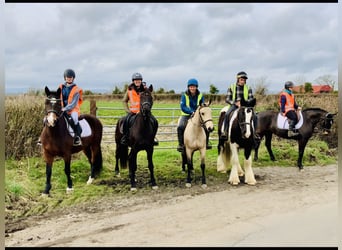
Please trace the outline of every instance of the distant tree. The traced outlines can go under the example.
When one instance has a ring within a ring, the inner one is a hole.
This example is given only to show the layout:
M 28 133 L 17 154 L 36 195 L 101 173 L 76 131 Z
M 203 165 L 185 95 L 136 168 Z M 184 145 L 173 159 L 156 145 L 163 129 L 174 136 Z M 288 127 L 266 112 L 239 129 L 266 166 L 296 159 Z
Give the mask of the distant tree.
M 210 87 L 209 93 L 212 94 L 218 94 L 219 92 L 218 88 L 212 84 L 211 83 L 209 87 Z
M 310 82 L 306 82 L 304 85 L 305 94 L 306 93 L 312 93 L 313 92 L 313 88 L 311 83 Z
M 121 94 L 122 92 L 116 85 L 115 88 L 112 92 L 112 94 Z
M 165 89 L 163 88 L 159 88 L 156 92 L 157 94 L 161 94 L 165 93 Z
M 327 85 L 331 86 L 334 91 L 334 87 L 336 83 L 335 77 L 334 77 L 331 75 L 322 75 L 324 76 L 319 76 L 315 81 L 317 84 L 322 85 Z
M 264 96 L 267 94 L 267 86 L 266 81 L 267 77 L 265 76 L 261 76 L 263 77 L 260 77 L 255 80 L 254 88 L 254 90 L 255 88 L 254 93 L 259 95 Z
M 166 93 L 172 94 L 175 94 L 175 90 L 171 90 Z
M 93 95 L 94 93 L 92 91 L 88 90 L 84 90 L 83 93 L 85 95 Z

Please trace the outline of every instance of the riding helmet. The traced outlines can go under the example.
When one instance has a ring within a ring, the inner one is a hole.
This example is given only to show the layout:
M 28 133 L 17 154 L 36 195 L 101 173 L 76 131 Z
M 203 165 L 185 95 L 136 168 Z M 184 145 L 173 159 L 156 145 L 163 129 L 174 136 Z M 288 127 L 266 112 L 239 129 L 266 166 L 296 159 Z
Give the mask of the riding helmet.
M 75 72 L 71 69 L 66 69 L 64 72 L 64 79 L 67 77 L 71 77 L 75 78 Z
M 137 72 L 138 73 L 134 73 L 132 76 L 132 81 L 135 80 L 143 80 L 143 78 L 141 74 Z
M 285 86 L 284 84 L 285 89 L 289 89 L 290 87 L 294 87 L 294 83 L 290 81 L 285 82 Z
M 194 78 L 192 78 L 188 80 L 187 86 L 189 87 L 190 86 L 194 86 L 198 87 L 198 81 Z
M 242 71 L 238 73 L 237 74 L 237 79 L 241 78 L 248 79 L 247 73 L 243 71 Z

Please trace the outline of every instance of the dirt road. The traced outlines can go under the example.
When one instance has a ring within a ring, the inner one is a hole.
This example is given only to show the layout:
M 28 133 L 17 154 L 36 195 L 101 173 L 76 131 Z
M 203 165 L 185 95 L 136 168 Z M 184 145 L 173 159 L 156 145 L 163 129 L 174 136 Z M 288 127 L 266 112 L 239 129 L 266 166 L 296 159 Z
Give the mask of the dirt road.
M 26 229 L 9 234 L 5 239 L 5 246 L 44 246 L 49 247 L 88 246 L 111 247 L 136 246 L 249 246 L 338 246 L 338 232 L 337 228 L 338 214 L 338 182 L 337 165 L 306 167 L 303 172 L 299 172 L 297 168 L 267 167 L 253 169 L 257 180 L 257 186 L 250 186 L 243 184 L 236 186 L 226 185 L 219 188 L 208 185 L 207 190 L 202 191 L 199 186 L 193 186 L 190 190 L 185 188 L 179 192 L 166 192 L 152 190 L 149 195 L 128 197 L 114 200 L 102 200 L 90 205 L 85 210 L 82 206 L 45 218 L 31 218 Z

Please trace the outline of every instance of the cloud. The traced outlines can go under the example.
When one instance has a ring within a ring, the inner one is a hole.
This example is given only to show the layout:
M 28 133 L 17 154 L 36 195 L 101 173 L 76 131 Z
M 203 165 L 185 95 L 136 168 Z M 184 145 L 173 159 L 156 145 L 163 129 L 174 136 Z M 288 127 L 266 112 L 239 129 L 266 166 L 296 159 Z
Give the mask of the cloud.
M 77 4 L 56 3 L 19 3 L 5 5 L 4 13 L 5 27 L 5 75 L 6 93 L 11 88 L 26 88 L 43 89 L 46 84 L 51 88 L 63 81 L 63 73 L 66 68 L 73 68 L 76 73 L 76 82 L 84 89 L 93 91 L 106 89 L 110 92 L 116 86 L 120 87 L 129 81 L 133 72 L 141 72 L 148 83 L 152 83 L 156 89 L 183 91 L 189 78 L 196 77 L 199 81 L 201 90 L 208 93 L 210 84 L 217 86 L 221 93 L 225 93 L 228 86 L 234 80 L 237 72 L 243 70 L 249 74 L 248 84 L 258 79 L 266 77 L 270 92 L 277 92 L 282 88 L 285 81 L 301 78 L 311 82 L 322 75 L 331 75 L 337 79 L 338 57 L 338 21 L 337 4 L 313 3 L 275 3 L 271 4 L 261 3 L 86 3 Z

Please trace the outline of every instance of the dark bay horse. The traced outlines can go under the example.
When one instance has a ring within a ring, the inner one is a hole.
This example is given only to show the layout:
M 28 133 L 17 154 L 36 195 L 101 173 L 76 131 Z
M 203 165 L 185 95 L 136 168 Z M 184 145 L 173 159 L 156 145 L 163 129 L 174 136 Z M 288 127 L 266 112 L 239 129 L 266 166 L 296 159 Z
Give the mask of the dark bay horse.
M 74 131 L 70 131 L 70 127 L 62 110 L 60 95 L 62 90 L 59 87 L 57 91 L 50 91 L 46 85 L 45 92 L 47 97 L 45 101 L 45 107 L 46 117 L 43 129 L 40 136 L 42 145 L 43 154 L 46 164 L 46 185 L 42 195 L 49 195 L 51 187 L 51 183 L 52 167 L 54 159 L 57 156 L 62 157 L 64 161 L 64 171 L 67 177 L 67 193 L 73 190 L 72 180 L 70 175 L 71 171 L 70 167 L 72 154 L 82 151 L 85 153 L 91 166 L 90 175 L 87 184 L 91 184 L 93 180 L 102 171 L 102 157 L 101 144 L 103 127 L 100 121 L 94 116 L 87 114 L 82 115 L 79 117 L 79 121 L 83 130 L 81 135 L 82 139 L 82 145 L 78 146 L 73 146 L 73 136 L 69 135 Z
M 309 140 L 313 134 L 315 127 L 322 130 L 325 133 L 329 133 L 333 123 L 333 117 L 338 113 L 332 114 L 327 111 L 320 108 L 308 108 L 302 111 L 302 116 L 296 126 L 296 128 L 300 135 L 293 137 L 288 137 L 288 124 L 286 120 L 287 128 L 279 128 L 278 121 L 279 111 L 269 110 L 263 111 L 258 113 L 258 117 L 257 132 L 262 140 L 265 135 L 265 145 L 269 154 L 271 160 L 275 162 L 275 157 L 272 151 L 271 144 L 273 134 L 277 135 L 278 137 L 295 140 L 298 142 L 298 153 L 297 165 L 300 171 L 303 169 L 302 161 L 305 148 Z M 258 160 L 258 150 L 260 145 L 260 141 L 256 146 L 255 150 L 254 161 Z
M 227 111 L 227 107 L 224 107 L 220 113 L 218 128 L 219 141 L 218 148 L 217 171 L 220 172 L 226 173 L 230 163 L 232 166 L 228 182 L 233 185 L 237 185 L 241 182 L 239 177 L 245 177 L 244 182 L 250 185 L 255 185 L 256 183 L 255 177 L 252 168 L 252 159 L 251 152 L 254 148 L 254 139 L 253 137 L 254 133 L 253 118 L 255 114 L 252 107 L 241 107 L 230 113 L 229 122 L 228 140 L 226 141 L 220 138 L 222 131 L 223 122 L 225 114 Z M 244 149 L 244 169 L 242 169 L 239 160 L 239 149 Z
M 200 164 L 202 176 L 202 188 L 206 188 L 205 166 L 206 146 L 206 130 L 208 134 L 214 130 L 214 126 L 212 116 L 212 111 L 210 107 L 211 99 L 208 103 L 204 103 L 198 106 L 192 117 L 188 121 L 186 127 L 184 131 L 184 146 L 185 150 L 183 150 L 182 155 L 182 168 L 185 172 L 185 165 L 187 165 L 187 176 L 186 187 L 191 187 L 191 172 L 193 169 L 193 158 L 194 152 L 198 150 L 200 154 Z
M 120 118 L 116 125 L 115 135 L 116 147 L 116 160 L 115 173 L 119 175 L 119 161 L 121 167 L 126 168 L 128 160 L 130 182 L 131 184 L 131 191 L 136 191 L 136 178 L 135 174 L 137 169 L 137 155 L 140 150 L 145 150 L 147 154 L 148 167 L 150 172 L 150 179 L 152 188 L 157 189 L 158 187 L 155 180 L 153 159 L 154 141 L 158 128 L 158 124 L 157 120 L 152 119 L 152 114 L 151 112 L 153 104 L 153 98 L 152 96 L 153 86 L 151 85 L 140 93 L 140 112 L 133 116 L 129 123 L 129 130 L 128 145 L 122 145 L 120 142 L 123 135 L 121 130 L 121 126 L 124 120 L 124 117 Z M 128 154 L 128 147 L 130 147 L 130 150 Z

